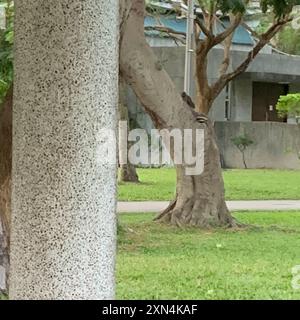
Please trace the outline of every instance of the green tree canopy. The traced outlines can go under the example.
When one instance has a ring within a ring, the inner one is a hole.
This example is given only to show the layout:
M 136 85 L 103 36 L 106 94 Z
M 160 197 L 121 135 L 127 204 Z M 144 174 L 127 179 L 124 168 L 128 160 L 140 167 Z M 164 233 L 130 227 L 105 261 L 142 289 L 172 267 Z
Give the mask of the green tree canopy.
M 280 96 L 279 100 L 276 106 L 276 108 L 280 116 L 284 117 L 284 116 L 288 115 L 296 117 L 300 117 L 300 93 L 294 93 L 296 94 L 291 94 Z

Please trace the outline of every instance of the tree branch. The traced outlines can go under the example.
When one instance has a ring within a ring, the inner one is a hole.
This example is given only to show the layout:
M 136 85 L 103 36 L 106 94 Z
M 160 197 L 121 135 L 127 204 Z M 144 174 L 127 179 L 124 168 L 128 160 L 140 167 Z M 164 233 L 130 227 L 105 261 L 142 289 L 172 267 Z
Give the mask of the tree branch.
M 176 31 L 170 28 L 161 26 L 157 26 L 151 27 L 153 26 L 149 26 L 144 28 L 146 30 L 152 30 L 168 34 L 168 36 L 174 40 L 176 44 L 177 45 L 178 45 L 177 41 L 179 41 L 183 44 L 187 43 L 186 42 L 185 40 L 186 34 L 182 32 Z M 183 36 L 184 38 L 182 38 Z
M 216 45 L 222 42 L 234 32 L 241 22 L 242 18 L 242 14 L 237 14 L 234 18 L 232 22 L 229 27 L 219 34 L 215 36 L 214 45 Z
M 205 34 L 206 37 L 213 37 L 213 33 L 208 29 L 206 27 L 199 17 L 196 17 L 195 21 L 196 23 L 204 34 Z
M 248 54 L 244 61 L 231 73 L 221 75 L 219 79 L 211 86 L 213 97 L 217 97 L 218 95 L 229 82 L 245 71 L 246 71 L 249 65 L 258 54 L 265 45 L 268 44 L 271 39 L 280 31 L 283 26 L 293 19 L 289 17 L 284 18 L 286 19 L 277 20 L 266 32 L 261 35 L 259 40 L 252 50 Z
M 131 0 L 133 4 L 130 15 L 125 24 L 122 25 L 123 40 L 120 44 L 120 70 L 125 80 L 133 89 L 146 111 L 150 116 L 155 124 L 156 128 L 162 129 L 177 128 L 190 128 L 192 126 L 198 127 L 200 124 L 193 120 L 194 118 L 192 110 L 183 100 L 179 92 L 170 77 L 165 70 L 158 65 L 158 59 L 146 41 L 144 33 L 144 13 L 145 5 L 144 0 Z
M 241 21 L 241 25 L 249 32 L 250 32 L 252 36 L 258 39 L 262 38 L 261 37 L 261 35 L 254 30 L 247 24 L 243 21 Z
M 184 32 L 177 31 L 171 28 L 170 28 L 163 26 L 147 26 L 143 29 L 147 30 L 151 30 L 155 31 L 162 32 L 170 34 L 180 35 L 185 37 L 186 35 L 186 33 Z
M 224 45 L 224 58 L 220 67 L 219 74 L 220 72 L 220 76 L 224 75 L 227 71 L 229 67 L 230 61 L 230 50 L 232 42 L 233 37 L 233 33 L 230 35 L 223 41 Z
M 243 72 L 247 69 L 250 63 L 257 55 L 265 45 L 269 43 L 269 42 L 281 29 L 284 25 L 291 21 L 291 18 L 287 18 L 283 20 L 279 20 L 269 28 L 266 32 L 261 35 L 259 40 L 256 45 L 248 54 L 247 58 L 232 72 L 226 75 L 226 79 L 227 77 L 229 82 L 230 81 L 237 76 Z

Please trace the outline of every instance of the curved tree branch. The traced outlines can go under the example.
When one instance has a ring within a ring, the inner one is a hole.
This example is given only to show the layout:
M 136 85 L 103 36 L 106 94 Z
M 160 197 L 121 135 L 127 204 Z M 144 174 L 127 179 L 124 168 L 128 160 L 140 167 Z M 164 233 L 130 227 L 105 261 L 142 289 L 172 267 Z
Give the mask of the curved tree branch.
M 229 73 L 221 75 L 220 77 L 211 87 L 213 98 L 217 97 L 226 85 L 235 78 L 242 73 L 246 71 L 249 65 L 254 59 L 258 54 L 282 28 L 285 25 L 293 19 L 288 16 L 283 19 L 277 20 L 266 32 L 261 35 L 259 40 L 253 48 L 248 54 L 244 61 L 233 71 Z
M 214 43 L 214 45 L 216 45 L 222 42 L 233 33 L 240 24 L 242 19 L 242 14 L 239 13 L 234 17 L 232 22 L 228 28 L 226 29 L 221 33 L 215 36 Z

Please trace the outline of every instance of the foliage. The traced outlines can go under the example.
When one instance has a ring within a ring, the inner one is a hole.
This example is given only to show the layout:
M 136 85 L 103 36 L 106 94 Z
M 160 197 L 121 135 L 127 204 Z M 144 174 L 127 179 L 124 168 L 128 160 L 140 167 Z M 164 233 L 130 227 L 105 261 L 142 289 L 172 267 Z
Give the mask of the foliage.
M 262 10 L 265 14 L 270 8 L 272 10 L 276 18 L 281 18 L 286 15 L 290 13 L 295 5 L 297 5 L 300 3 L 299 0 L 261 0 L 260 2 Z
M 236 169 L 232 170 L 227 170 L 223 172 L 226 194 L 226 200 L 283 200 L 300 199 L 300 171 L 288 170 L 269 170 L 257 169 L 245 170 Z M 164 168 L 146 169 L 138 168 L 137 170 L 141 184 L 125 183 L 119 183 L 119 200 L 126 201 L 157 201 L 161 200 L 168 201 L 174 197 L 176 180 L 176 173 L 174 168 Z M 282 188 L 283 185 L 287 187 Z
M 297 26 L 300 20 L 300 16 L 299 9 L 295 8 L 296 9 L 292 11 L 291 16 L 294 20 L 286 25 L 285 28 L 281 29 L 271 42 L 277 48 L 283 52 L 294 55 L 300 55 L 300 44 L 299 40 L 300 36 L 300 28 Z M 272 23 L 272 17 L 269 15 L 265 15 L 260 17 L 260 22 L 256 30 L 259 33 L 265 32 Z
M 14 6 L 13 1 L 9 0 L 1 0 L 0 5 L 5 6 L 6 16 L 6 27 L 4 30 L 0 30 L 0 103 L 2 102 L 6 94 L 8 89 L 11 85 L 13 80 L 13 45 L 14 33 L 13 29 L 14 17 Z
M 245 134 L 232 138 L 231 140 L 236 147 L 242 152 L 246 150 L 247 148 L 248 147 L 254 143 L 255 142 Z
M 279 33 L 275 44 L 278 49 L 289 54 L 298 55 L 300 55 L 300 40 L 299 42 L 300 36 L 300 29 L 295 29 L 291 26 L 289 25 Z
M 244 168 L 247 169 L 247 164 L 245 158 L 245 151 L 248 147 L 254 143 L 246 134 L 232 138 L 231 140 L 233 143 L 239 150 L 242 154 L 243 164 L 244 164 Z
M 287 115 L 288 115 L 296 117 L 300 117 L 300 93 L 297 93 L 293 94 L 289 94 L 280 96 L 279 100 L 276 106 L 279 116 L 283 117 Z
M 220 11 L 224 14 L 232 13 L 235 14 L 240 13 L 245 14 L 247 7 L 251 4 L 251 0 L 198 0 L 200 7 L 204 7 L 210 12 L 214 12 Z M 272 12 L 275 18 L 282 18 L 286 15 L 289 14 L 294 6 L 300 4 L 300 0 L 260 0 L 261 9 L 263 13 Z
M 209 12 L 213 12 L 220 11 L 224 14 L 231 12 L 235 14 L 236 13 L 240 12 L 244 13 L 246 9 L 246 6 L 248 1 L 240 0 L 198 0 L 199 6 L 202 7 L 206 8 Z
M 211 12 L 215 12 L 219 10 L 224 14 L 226 14 L 230 12 L 234 14 L 239 13 L 245 13 L 247 8 L 252 1 L 246 0 L 198 0 L 199 5 L 206 8 Z M 260 0 L 260 4 L 263 14 L 271 10 L 276 18 L 281 18 L 287 14 L 289 14 L 292 9 L 295 5 L 299 4 L 299 0 Z
M 299 265 L 300 257 L 299 249 L 300 243 L 300 212 L 240 212 L 233 215 L 241 222 L 252 226 L 241 230 L 206 230 L 178 228 L 152 222 L 153 214 L 120 214 L 120 222 L 127 231 L 119 237 L 117 261 L 117 299 L 124 299 L 263 299 L 300 299 L 300 290 L 292 290 L 291 283 L 292 276 L 291 267 Z

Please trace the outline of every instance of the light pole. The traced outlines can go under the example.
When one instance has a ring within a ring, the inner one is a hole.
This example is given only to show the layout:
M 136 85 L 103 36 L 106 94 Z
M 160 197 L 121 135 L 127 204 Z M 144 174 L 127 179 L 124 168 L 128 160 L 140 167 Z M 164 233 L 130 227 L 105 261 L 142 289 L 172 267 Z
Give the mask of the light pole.
M 193 46 L 194 38 L 193 40 L 194 34 L 194 0 L 188 0 L 187 16 L 187 20 L 186 39 L 186 46 L 185 63 L 185 67 L 184 88 L 184 92 L 186 92 L 190 97 L 191 93 L 191 79 L 192 67 L 193 55 L 194 51 Z

